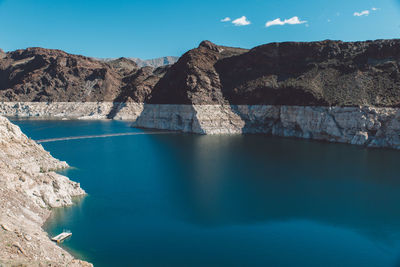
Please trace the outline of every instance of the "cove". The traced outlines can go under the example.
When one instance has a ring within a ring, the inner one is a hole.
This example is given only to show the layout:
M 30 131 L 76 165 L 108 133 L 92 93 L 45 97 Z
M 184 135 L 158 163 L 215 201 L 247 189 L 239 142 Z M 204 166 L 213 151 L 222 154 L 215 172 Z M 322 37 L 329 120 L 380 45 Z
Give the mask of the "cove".
M 80 184 L 89 194 L 74 206 L 56 210 L 44 227 L 51 236 L 65 229 L 71 230 L 74 236 L 61 245 L 75 256 L 90 261 L 96 266 L 327 266 L 398 266 L 400 262 L 400 152 L 395 150 L 367 149 L 356 146 L 279 138 L 261 135 L 205 136 L 174 133 L 167 135 L 131 135 L 106 138 L 61 141 L 41 144 L 56 158 L 67 161 L 73 168 L 61 172 Z M 13 120 L 30 137 L 35 140 L 72 136 L 95 135 L 129 132 L 142 132 L 146 130 L 131 128 L 129 122 L 107 121 L 61 121 Z

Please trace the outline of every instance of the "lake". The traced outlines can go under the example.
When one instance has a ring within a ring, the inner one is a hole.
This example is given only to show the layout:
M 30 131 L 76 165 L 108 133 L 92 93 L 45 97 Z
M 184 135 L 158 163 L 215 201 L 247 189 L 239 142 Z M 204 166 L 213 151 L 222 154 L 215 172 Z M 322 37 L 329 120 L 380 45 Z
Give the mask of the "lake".
M 52 236 L 65 229 L 72 230 L 73 236 L 61 245 L 76 256 L 100 266 L 400 266 L 400 151 L 380 149 L 367 149 L 356 146 L 280 138 L 261 135 L 206 136 L 172 133 L 163 135 L 136 135 L 42 143 L 44 148 L 57 158 L 66 161 L 74 168 L 61 172 L 81 185 L 89 194 L 72 207 L 56 209 L 44 228 Z M 64 121 L 14 120 L 31 139 L 130 132 L 144 132 L 145 130 L 131 128 L 129 122 L 107 121 Z

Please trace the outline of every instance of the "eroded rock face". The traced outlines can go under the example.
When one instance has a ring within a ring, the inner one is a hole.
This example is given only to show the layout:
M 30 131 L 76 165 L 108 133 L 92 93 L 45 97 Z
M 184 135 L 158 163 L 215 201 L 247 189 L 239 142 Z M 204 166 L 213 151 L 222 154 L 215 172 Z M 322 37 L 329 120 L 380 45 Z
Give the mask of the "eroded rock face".
M 246 49 L 218 46 L 208 41 L 203 41 L 198 48 L 189 51 L 182 56 L 166 73 L 155 86 L 153 92 L 150 94 L 145 102 L 153 104 L 228 104 L 221 91 L 221 84 L 219 75 L 215 68 L 215 64 L 221 59 L 236 56 L 246 52 Z
M 67 54 L 61 51 L 33 48 L 7 53 L 0 63 L 0 97 L 0 113 L 9 116 L 96 119 L 121 119 L 135 121 L 135 125 L 143 127 L 168 129 L 207 134 L 260 133 L 342 142 L 369 146 L 398 147 L 398 126 L 397 111 L 400 106 L 400 40 L 378 40 L 363 42 L 326 41 L 303 43 L 292 42 L 266 44 L 250 50 L 220 46 L 204 40 L 198 47 L 187 52 L 173 65 L 155 69 L 151 67 L 138 68 L 135 62 L 126 58 L 102 61 Z
M 121 89 L 121 93 L 113 102 L 129 102 L 144 103 L 146 99 L 160 79 L 163 77 L 169 66 L 160 67 L 156 69 L 146 66 L 131 74 L 127 76 L 123 79 L 124 85 Z
M 128 99 L 127 92 L 133 101 L 142 101 L 152 89 L 160 77 L 164 74 L 166 67 L 158 69 L 148 68 L 142 71 L 133 60 L 121 58 L 105 62 L 82 56 L 69 54 L 59 50 L 36 48 L 30 48 L 23 50 L 19 50 L 0 55 L 0 101 L 53 102 L 74 102 L 113 101 L 117 99 Z
M 74 119 L 97 120 L 106 119 L 129 120 L 135 120 L 139 117 L 143 110 L 143 104 L 134 102 L 4 102 L 0 103 L 0 114 L 10 117 L 29 118 L 56 119 Z
M 143 111 L 134 123 L 134 126 L 139 127 L 175 130 L 203 134 L 235 134 L 250 133 L 267 134 L 277 136 L 301 138 L 353 144 L 371 147 L 386 147 L 400 149 L 400 108 L 342 107 L 285 106 L 267 105 L 168 105 L 148 104 L 144 106 Z
M 370 106 L 395 107 L 400 104 L 400 40 L 376 40 L 378 41 L 356 42 L 326 41 L 301 43 L 292 42 L 284 43 L 273 43 L 256 47 L 248 51 L 239 49 L 218 46 L 209 42 L 202 42 L 199 47 L 188 52 L 181 57 L 176 64 L 171 67 L 166 74 L 155 87 L 153 92 L 148 98 L 148 103 L 159 104 L 205 104 L 262 105 L 327 106 Z
M 72 197 L 81 196 L 85 194 L 78 184 L 53 171 L 68 167 L 67 163 L 55 159 L 39 145 L 25 136 L 19 128 L 0 115 L 0 265 L 9 266 L 23 265 L 30 266 L 38 266 L 42 264 L 57 266 L 90 266 L 89 264 L 75 259 L 51 241 L 41 227 L 50 212 L 50 208 L 72 205 Z
M 332 41 L 272 43 L 256 47 L 250 50 L 220 46 L 204 40 L 198 47 L 187 52 L 173 65 L 155 69 L 151 67 L 140 68 L 133 60 L 126 58 L 100 61 L 92 58 L 68 54 L 62 51 L 39 48 L 32 48 L 6 53 L 4 58 L 0 59 L 0 101 L 96 102 L 103 101 L 125 102 L 129 101 L 154 104 L 187 104 L 276 105 L 299 106 L 363 106 L 396 107 L 400 106 L 400 40 L 378 40 L 362 42 L 350 42 Z

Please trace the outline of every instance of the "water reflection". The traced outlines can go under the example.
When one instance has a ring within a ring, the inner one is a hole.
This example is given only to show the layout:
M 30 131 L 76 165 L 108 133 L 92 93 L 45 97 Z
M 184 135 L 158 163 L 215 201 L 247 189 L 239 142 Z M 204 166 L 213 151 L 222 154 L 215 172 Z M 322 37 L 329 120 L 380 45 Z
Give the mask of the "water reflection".
M 289 140 L 259 136 L 239 137 L 192 136 L 178 137 L 172 141 L 163 137 L 157 137 L 159 142 L 166 142 L 171 150 L 177 150 L 171 157 L 185 167 L 185 174 L 173 176 L 179 181 L 170 184 L 178 187 L 172 189 L 180 197 L 176 204 L 181 205 L 187 220 L 196 224 L 249 224 L 257 222 L 280 221 L 304 219 L 355 230 L 372 238 L 389 239 L 400 230 L 400 207 L 395 203 L 400 203 L 400 180 L 398 176 L 399 167 L 397 161 L 398 151 L 384 150 L 371 150 L 345 145 Z

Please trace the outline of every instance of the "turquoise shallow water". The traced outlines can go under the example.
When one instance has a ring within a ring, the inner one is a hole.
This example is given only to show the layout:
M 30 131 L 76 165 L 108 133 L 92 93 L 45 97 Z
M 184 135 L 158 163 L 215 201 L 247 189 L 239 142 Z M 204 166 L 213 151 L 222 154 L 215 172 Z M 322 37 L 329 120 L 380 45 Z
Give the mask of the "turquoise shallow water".
M 277 138 L 258 135 L 248 136 L 205 136 L 173 134 L 169 135 L 140 135 L 65 141 L 42 144 L 56 157 L 75 167 L 62 173 L 79 182 L 89 195 L 72 207 L 56 210 L 44 228 L 53 235 L 67 228 L 73 232 L 73 237 L 62 244 L 75 255 L 92 262 L 97 266 L 400 266 L 400 151 L 388 150 L 371 150 L 353 146 Z M 129 123 L 110 121 L 96 122 L 74 121 L 14 121 L 33 139 L 140 131 L 129 127 Z

